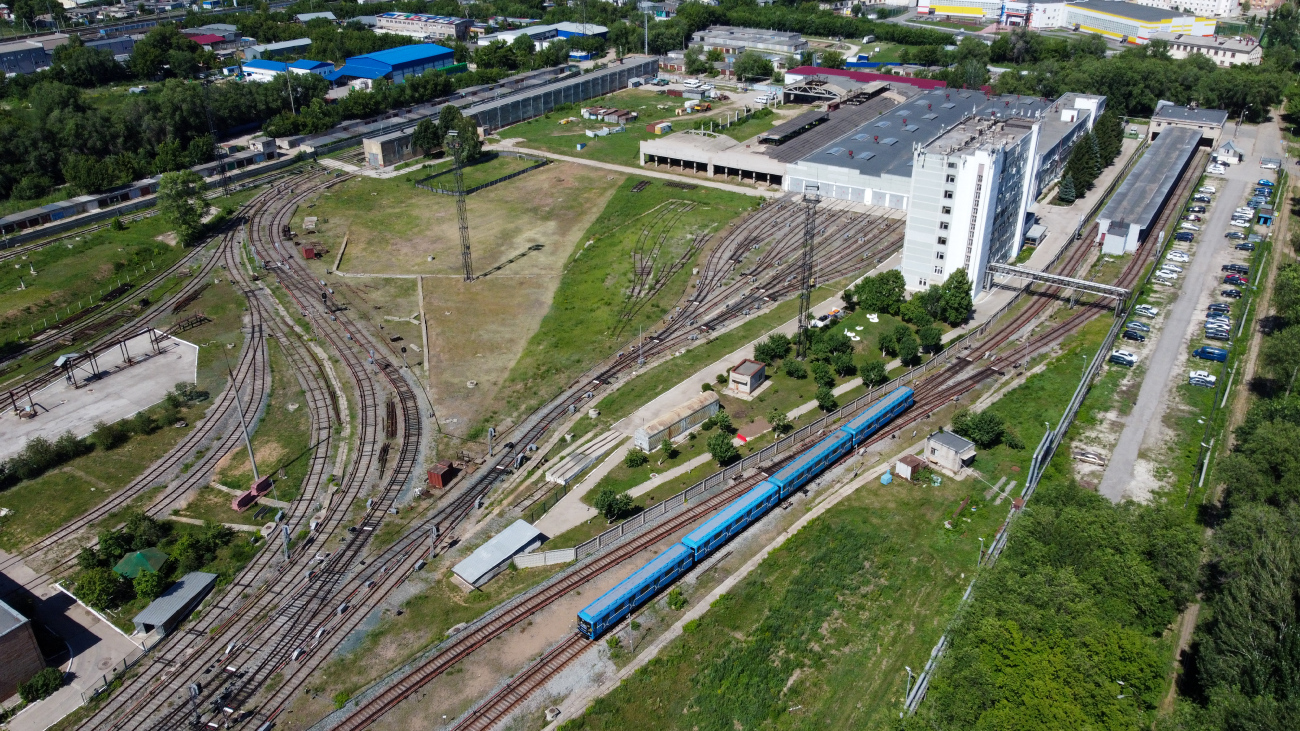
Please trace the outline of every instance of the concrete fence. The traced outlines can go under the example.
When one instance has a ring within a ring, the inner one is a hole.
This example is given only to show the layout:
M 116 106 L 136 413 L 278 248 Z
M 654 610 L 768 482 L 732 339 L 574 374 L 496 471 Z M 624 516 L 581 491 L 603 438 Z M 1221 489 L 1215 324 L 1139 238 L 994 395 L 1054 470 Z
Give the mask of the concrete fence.
M 576 561 L 576 552 L 574 548 L 568 548 L 549 551 L 521 554 L 513 558 L 514 565 L 518 568 L 528 568 L 554 565 Z

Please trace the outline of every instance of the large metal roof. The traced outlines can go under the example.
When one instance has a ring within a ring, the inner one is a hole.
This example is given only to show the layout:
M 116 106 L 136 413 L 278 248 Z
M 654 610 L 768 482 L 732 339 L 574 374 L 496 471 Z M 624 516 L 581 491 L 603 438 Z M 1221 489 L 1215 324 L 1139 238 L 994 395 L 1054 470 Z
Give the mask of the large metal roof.
M 523 520 L 516 520 L 513 524 L 474 551 L 471 555 L 456 565 L 453 570 L 459 577 L 472 585 L 476 585 L 486 575 L 543 535 L 539 530 Z
M 138 630 L 147 627 L 164 627 L 182 618 L 178 615 L 193 607 L 207 595 L 215 585 L 217 578 L 216 574 L 201 572 L 192 572 L 184 576 L 132 619 Z
M 1139 225 L 1140 230 L 1145 234 L 1160 211 L 1201 139 L 1201 134 L 1198 130 L 1180 127 L 1172 127 L 1161 133 L 1151 145 L 1099 216 L 1099 220 Z

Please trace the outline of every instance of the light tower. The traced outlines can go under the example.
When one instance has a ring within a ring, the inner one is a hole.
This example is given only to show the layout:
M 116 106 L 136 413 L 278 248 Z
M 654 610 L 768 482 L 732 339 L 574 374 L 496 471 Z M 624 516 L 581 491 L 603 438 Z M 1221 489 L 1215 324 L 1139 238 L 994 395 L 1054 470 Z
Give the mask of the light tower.
M 462 261 L 464 270 L 464 281 L 471 282 L 474 278 L 470 246 L 469 229 L 463 180 L 462 160 L 463 146 L 456 130 L 451 130 L 446 134 L 447 146 L 452 150 L 453 162 L 453 170 L 461 244 Z

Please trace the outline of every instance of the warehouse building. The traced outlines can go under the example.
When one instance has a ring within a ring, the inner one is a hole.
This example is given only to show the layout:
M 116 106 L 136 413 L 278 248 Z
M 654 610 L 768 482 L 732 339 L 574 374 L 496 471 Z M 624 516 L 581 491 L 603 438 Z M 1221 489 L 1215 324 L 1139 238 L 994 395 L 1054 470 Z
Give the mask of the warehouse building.
M 465 41 L 472 23 L 471 19 L 414 13 L 387 12 L 375 16 L 374 29 L 376 33 L 397 34 L 416 38 L 441 40 L 450 39 Z
M 606 37 L 609 29 L 601 25 L 567 22 L 545 25 L 535 25 L 522 28 L 502 31 L 492 34 L 479 35 L 477 42 L 479 46 L 486 46 L 497 40 L 509 44 L 520 36 L 528 36 L 533 40 L 536 49 L 540 50 L 556 39 L 565 39 L 579 37 Z
M 788 56 L 796 56 L 808 49 L 808 44 L 798 32 L 790 32 L 721 26 L 713 26 L 704 30 L 698 31 L 692 35 L 691 44 L 701 46 L 705 51 L 718 50 L 727 56 L 737 56 L 748 50 L 769 54 L 773 53 Z
M 1152 35 L 1151 40 L 1160 40 L 1168 43 L 1168 52 L 1171 57 L 1177 59 L 1184 59 L 1197 54 L 1206 56 L 1222 67 L 1238 65 L 1258 65 L 1262 63 L 1262 48 L 1256 39 L 1249 36 L 1238 38 L 1219 36 L 1211 36 L 1207 37 L 1161 32 Z
M 1081 2 L 1067 4 L 1065 27 L 1078 31 L 1094 33 L 1131 44 L 1147 44 L 1154 34 L 1162 32 L 1194 36 L 1214 36 L 1216 24 L 1214 20 L 1181 11 L 1113 0 L 1085 0 Z
M 42 653 L 37 643 L 30 620 L 15 610 L 5 602 L 0 601 L 0 657 L 4 658 L 4 662 L 0 664 L 0 699 L 7 699 L 16 695 L 21 684 L 29 680 L 46 667 Z
M 363 139 L 363 151 L 367 165 L 377 168 L 387 167 L 421 155 L 425 152 L 415 147 L 412 140 L 415 127 L 409 127 L 369 138 Z
M 1183 128 L 1196 130 L 1213 145 L 1217 143 L 1229 115 L 1225 110 L 1203 109 L 1194 106 L 1180 106 L 1163 100 L 1158 102 L 1155 112 L 1148 127 L 1148 133 L 1153 139 L 1165 131 L 1175 128 Z
M 1174 190 L 1178 180 L 1186 169 L 1202 139 L 1200 131 L 1183 127 L 1172 127 L 1158 136 L 1103 210 L 1098 217 L 1098 242 L 1106 254 L 1117 255 L 1135 252 L 1150 233 L 1150 229 Z
M 482 586 L 508 567 L 515 555 L 533 550 L 541 544 L 546 538 L 541 532 L 525 521 L 516 520 L 513 524 L 478 548 L 468 557 L 453 567 L 453 574 L 468 591 Z
M 720 410 L 719 398 L 716 393 L 709 391 L 701 394 L 636 430 L 633 436 L 633 445 L 646 452 L 651 452 L 666 440 L 676 439 L 697 426 Z
M 999 0 L 918 0 L 917 15 L 932 15 L 953 16 L 971 19 L 987 19 L 994 20 L 1000 17 L 1003 3 Z
M 326 79 L 339 85 L 358 79 L 375 80 L 382 77 L 399 84 L 406 76 L 417 76 L 428 70 L 446 69 L 454 65 L 454 51 L 442 46 L 427 43 L 399 47 L 347 59 L 343 67 L 323 75 Z
M 0 72 L 7 74 L 30 74 L 50 66 L 54 49 L 68 42 L 69 38 L 68 34 L 56 33 L 50 35 L 4 43 L 0 43 Z
M 243 49 L 242 54 L 245 60 L 267 60 L 282 56 L 301 55 L 307 52 L 312 43 L 311 38 L 300 38 L 292 40 L 274 43 L 254 45 Z
M 190 572 L 180 579 L 133 618 L 136 634 L 145 634 L 158 631 L 165 635 L 169 633 L 194 611 L 215 586 L 218 575 L 201 572 Z

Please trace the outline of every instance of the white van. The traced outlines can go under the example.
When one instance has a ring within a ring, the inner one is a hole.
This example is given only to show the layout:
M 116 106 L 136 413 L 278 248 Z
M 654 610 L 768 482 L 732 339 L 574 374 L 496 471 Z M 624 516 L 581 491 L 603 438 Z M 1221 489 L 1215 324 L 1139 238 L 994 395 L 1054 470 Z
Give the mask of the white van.
M 682 83 L 686 88 L 693 89 L 697 89 L 703 86 L 699 80 L 691 78 L 692 79 L 687 79 Z

